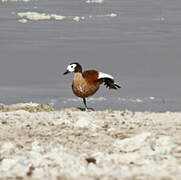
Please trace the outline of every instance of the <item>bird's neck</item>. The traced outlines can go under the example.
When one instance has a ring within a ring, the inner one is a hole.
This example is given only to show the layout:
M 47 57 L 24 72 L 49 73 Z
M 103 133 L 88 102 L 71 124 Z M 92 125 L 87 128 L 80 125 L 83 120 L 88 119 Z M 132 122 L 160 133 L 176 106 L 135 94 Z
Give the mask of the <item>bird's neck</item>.
M 81 72 L 75 72 L 74 75 L 74 81 L 82 81 L 83 80 L 83 76 Z

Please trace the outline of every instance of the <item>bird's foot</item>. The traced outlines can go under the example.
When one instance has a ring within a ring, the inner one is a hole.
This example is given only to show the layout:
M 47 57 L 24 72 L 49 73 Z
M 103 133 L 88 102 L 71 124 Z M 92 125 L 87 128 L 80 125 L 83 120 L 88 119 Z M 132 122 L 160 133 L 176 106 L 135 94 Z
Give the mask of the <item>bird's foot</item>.
M 96 111 L 92 108 L 87 108 L 89 107 L 84 108 L 78 107 L 78 109 L 80 109 L 82 111 Z
M 85 108 L 85 111 L 96 111 L 92 108 Z

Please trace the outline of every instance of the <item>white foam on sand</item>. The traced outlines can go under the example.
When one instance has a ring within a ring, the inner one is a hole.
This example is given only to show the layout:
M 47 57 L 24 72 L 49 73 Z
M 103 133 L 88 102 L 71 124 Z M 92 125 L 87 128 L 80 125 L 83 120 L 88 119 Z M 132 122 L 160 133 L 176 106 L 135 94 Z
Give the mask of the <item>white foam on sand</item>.
M 86 99 L 88 102 L 98 102 L 104 101 L 108 100 L 104 97 L 90 97 Z M 64 101 L 64 103 L 71 102 L 81 102 L 82 100 L 82 98 L 68 98 L 68 99 Z
M 65 16 L 57 14 L 51 14 L 35 12 L 30 12 L 31 11 L 27 12 L 18 12 L 17 15 L 21 18 L 23 19 L 19 19 L 19 22 L 24 23 L 25 23 L 29 20 L 35 21 L 44 20 L 58 20 L 58 21 L 66 19 L 71 20 L 78 22 L 82 20 L 91 19 L 93 17 L 115 17 L 118 15 L 114 13 L 103 15 L 98 15 L 92 16 L 92 15 L 87 17 L 81 16 Z
M 109 13 L 111 14 L 107 14 L 104 16 L 111 17 L 116 17 L 118 15 L 114 13 Z
M 43 13 L 31 12 L 20 12 L 19 11 L 18 16 L 22 18 L 26 18 L 30 20 L 44 20 L 51 19 L 51 15 Z
M 27 106 L 36 107 L 40 104 L 36 103 L 30 102 L 28 103 L 22 103 L 12 104 L 11 107 L 23 107 Z
M 99 3 L 100 4 L 104 2 L 104 0 L 87 0 L 86 3 Z
M 81 18 L 79 16 L 75 16 L 73 19 L 73 20 L 78 22 L 78 20 L 79 22 Z
M 21 23 L 27 23 L 28 21 L 29 20 L 22 18 L 24 19 L 21 19 L 17 20 Z
M 32 0 L 30 0 L 0 0 L 0 2 L 28 2 Z
M 149 97 L 150 100 L 154 100 L 155 98 L 156 97 L 151 97 L 153 96 Z
M 62 20 L 66 18 L 65 16 L 55 14 L 51 14 L 51 18 L 54 18 L 56 20 Z
M 19 12 L 18 15 L 19 17 L 28 19 L 29 20 L 36 20 L 34 21 L 41 20 L 48 20 L 53 19 L 58 20 L 62 20 L 66 18 L 67 17 L 55 14 L 37 13 L 39 12 Z

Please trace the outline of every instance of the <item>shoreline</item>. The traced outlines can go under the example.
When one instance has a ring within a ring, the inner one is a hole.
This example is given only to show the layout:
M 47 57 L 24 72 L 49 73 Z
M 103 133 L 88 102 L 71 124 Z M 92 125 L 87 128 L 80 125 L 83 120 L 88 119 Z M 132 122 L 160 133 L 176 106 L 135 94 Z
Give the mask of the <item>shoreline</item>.
M 72 108 L 57 110 L 51 109 L 50 106 L 30 103 L 26 104 L 11 105 L 10 111 L 0 112 L 0 178 L 5 179 L 11 178 L 34 179 L 51 179 L 72 180 L 79 179 L 90 180 L 101 179 L 105 180 L 120 179 L 181 179 L 181 145 L 180 141 L 181 137 L 181 121 L 180 123 L 181 112 L 170 112 L 160 113 L 148 112 L 116 111 L 112 110 L 94 111 L 87 112 Z

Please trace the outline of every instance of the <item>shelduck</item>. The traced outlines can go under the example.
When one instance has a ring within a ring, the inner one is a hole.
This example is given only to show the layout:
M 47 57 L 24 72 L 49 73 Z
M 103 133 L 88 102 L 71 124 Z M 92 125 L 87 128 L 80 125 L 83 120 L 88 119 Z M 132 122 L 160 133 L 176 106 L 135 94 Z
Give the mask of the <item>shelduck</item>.
M 86 102 L 86 98 L 95 94 L 101 84 L 104 83 L 105 86 L 110 89 L 117 89 L 122 88 L 117 84 L 115 82 L 113 76 L 110 75 L 105 73 L 99 72 L 95 70 L 88 70 L 83 72 L 82 70 L 82 66 L 79 63 L 75 62 L 76 63 L 72 63 L 67 66 L 67 69 L 65 73 L 62 73 L 65 75 L 69 73 L 74 72 L 74 79 L 72 85 L 72 90 L 75 95 L 83 99 L 83 102 L 85 106 L 85 110 L 91 109 L 92 108 L 88 108 Z

